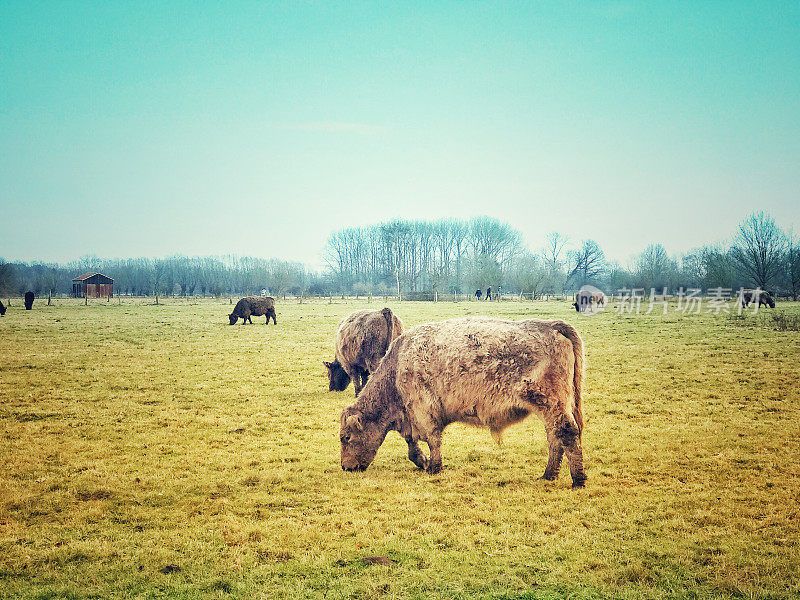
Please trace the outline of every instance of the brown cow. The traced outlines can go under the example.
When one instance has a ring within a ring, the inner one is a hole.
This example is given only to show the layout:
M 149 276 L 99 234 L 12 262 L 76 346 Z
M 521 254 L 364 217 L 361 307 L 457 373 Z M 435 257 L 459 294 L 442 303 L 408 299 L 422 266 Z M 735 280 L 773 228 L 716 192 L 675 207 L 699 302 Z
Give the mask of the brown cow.
M 476 316 L 422 325 L 396 339 L 354 404 L 342 412 L 340 422 L 341 466 L 346 471 L 367 469 L 389 430 L 397 430 L 408 443 L 410 461 L 433 475 L 442 468 L 441 443 L 444 428 L 450 423 L 461 422 L 488 428 L 498 441 L 503 430 L 533 414 L 544 421 L 549 447 L 549 458 L 543 478 L 550 480 L 557 478 L 563 454 L 567 454 L 574 488 L 583 486 L 585 479 L 581 443 L 583 423 L 581 400 L 583 361 L 582 340 L 574 328 L 564 321 L 529 320 L 516 322 Z M 430 450 L 430 459 L 424 456 L 418 445 L 419 440 L 426 442 Z
M 335 338 L 335 358 L 333 362 L 322 361 L 328 372 L 330 391 L 344 391 L 352 378 L 356 397 L 367 382 L 369 374 L 376 370 L 392 341 L 403 333 L 403 323 L 388 307 L 381 310 L 362 310 L 354 312 L 341 322 Z
M 266 316 L 266 325 L 272 317 L 275 326 L 277 324 L 276 313 L 274 306 L 274 298 L 270 297 L 259 297 L 251 296 L 239 300 L 236 305 L 233 311 L 229 316 L 230 325 L 235 325 L 239 318 L 243 318 L 243 325 L 249 321 L 252 324 L 251 316 Z
M 593 311 L 593 306 L 602 307 L 604 306 L 606 298 L 605 294 L 599 290 L 581 290 L 575 294 L 575 301 L 573 304 L 577 312 L 584 312 L 587 308 Z
M 753 302 L 757 302 L 759 307 L 763 305 L 771 308 L 775 308 L 775 301 L 772 295 L 764 290 L 757 289 L 753 290 L 742 290 L 740 300 L 744 307 L 748 307 Z

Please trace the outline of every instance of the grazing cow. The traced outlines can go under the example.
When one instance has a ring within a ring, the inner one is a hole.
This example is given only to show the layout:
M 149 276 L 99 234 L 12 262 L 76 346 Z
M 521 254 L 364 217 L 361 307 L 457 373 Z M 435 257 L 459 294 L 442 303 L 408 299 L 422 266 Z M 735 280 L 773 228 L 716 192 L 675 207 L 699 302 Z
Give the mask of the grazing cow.
M 743 306 L 748 307 L 752 302 L 757 302 L 758 306 L 768 306 L 771 308 L 775 308 L 775 301 L 772 295 L 764 290 L 757 289 L 753 290 L 742 290 L 740 300 Z
M 328 372 L 330 391 L 344 391 L 352 379 L 357 397 L 367 381 L 370 373 L 376 370 L 392 341 L 403 333 L 403 323 L 388 307 L 381 310 L 362 310 L 354 312 L 342 321 L 336 334 L 335 343 L 335 358 L 333 362 L 322 361 Z
M 274 298 L 270 297 L 253 297 L 241 298 L 237 303 L 232 313 L 229 315 L 230 325 L 236 324 L 239 318 L 243 318 L 243 325 L 249 321 L 252 324 L 251 316 L 266 316 L 266 325 L 272 317 L 274 325 L 277 324 L 275 307 L 274 306 Z
M 606 296 L 602 291 L 596 290 L 582 289 L 576 293 L 573 305 L 577 312 L 584 312 L 587 308 L 593 311 L 593 306 L 604 307 Z
M 585 479 L 581 443 L 583 423 L 581 400 L 583 368 L 583 345 L 577 331 L 565 321 L 526 320 L 517 322 L 483 317 L 455 319 L 418 326 L 395 340 L 378 368 L 371 377 L 354 404 L 343 411 L 340 420 L 341 466 L 345 471 L 365 470 L 373 460 L 388 431 L 397 430 L 407 441 L 409 460 L 432 475 L 442 468 L 441 445 L 443 430 L 449 423 L 460 422 L 488 428 L 498 441 L 503 430 L 533 414 L 544 421 L 549 448 L 549 459 L 542 478 L 552 480 L 558 476 L 562 457 L 566 452 L 574 487 L 583 487 Z M 425 457 L 417 444 L 421 440 L 427 443 L 431 457 Z
M 33 303 L 35 298 L 33 291 L 27 291 L 24 296 L 24 304 L 26 310 L 32 310 Z
M 0 302 L 0 316 L 4 316 L 6 312 L 7 308 L 5 307 L 1 301 Z

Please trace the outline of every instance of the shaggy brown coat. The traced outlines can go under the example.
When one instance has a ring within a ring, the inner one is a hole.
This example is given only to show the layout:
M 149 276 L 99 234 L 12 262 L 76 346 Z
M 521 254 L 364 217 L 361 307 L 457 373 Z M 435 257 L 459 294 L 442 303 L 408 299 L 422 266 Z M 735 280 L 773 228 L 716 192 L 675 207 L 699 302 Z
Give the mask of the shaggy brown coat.
M 243 318 L 243 325 L 249 321 L 252 324 L 251 316 L 266 316 L 266 325 L 272 317 L 274 325 L 277 324 L 275 307 L 274 306 L 274 298 L 270 297 L 257 297 L 253 296 L 240 299 L 237 303 L 232 313 L 229 315 L 230 325 L 235 325 L 239 318 Z
M 578 312 L 583 312 L 588 308 L 593 311 L 592 306 L 604 306 L 606 299 L 605 294 L 601 291 L 594 292 L 587 290 L 582 290 L 576 293 L 573 305 Z
M 764 290 L 743 290 L 740 298 L 743 306 L 747 307 L 753 302 L 757 302 L 759 307 L 762 306 L 768 306 L 771 308 L 775 308 L 775 301 L 771 294 Z
M 376 370 L 381 360 L 386 353 L 392 341 L 403 333 L 403 323 L 388 307 L 381 310 L 362 310 L 354 312 L 342 321 L 335 336 L 335 358 L 333 362 L 322 361 L 328 372 L 330 391 L 342 391 L 353 381 L 356 397 L 367 382 L 370 373 Z
M 582 486 L 585 480 L 581 443 L 583 424 L 581 397 L 583 370 L 583 345 L 577 331 L 567 322 L 531 320 L 515 322 L 483 317 L 455 319 L 416 327 L 394 341 L 387 354 L 353 405 L 342 411 L 340 422 L 341 462 L 343 470 L 364 470 L 369 466 L 388 432 L 395 429 L 406 439 L 410 461 L 431 473 L 436 473 L 442 468 L 441 445 L 443 431 L 449 423 L 460 422 L 488 428 L 498 441 L 503 430 L 533 414 L 544 422 L 549 446 L 549 457 L 543 478 L 552 480 L 558 476 L 563 454 L 567 454 L 574 488 Z M 430 451 L 430 459 L 424 456 L 418 445 L 419 440 L 426 442 Z

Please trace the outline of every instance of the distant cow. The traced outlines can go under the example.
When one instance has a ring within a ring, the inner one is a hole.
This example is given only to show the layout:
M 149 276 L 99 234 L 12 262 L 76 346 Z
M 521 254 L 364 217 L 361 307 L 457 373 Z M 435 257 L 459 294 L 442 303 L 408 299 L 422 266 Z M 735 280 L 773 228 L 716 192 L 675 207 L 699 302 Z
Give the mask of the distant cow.
M 230 325 L 236 324 L 239 318 L 243 318 L 243 325 L 249 321 L 252 324 L 251 316 L 266 316 L 266 325 L 272 317 L 275 326 L 277 324 L 276 313 L 274 306 L 274 298 L 270 297 L 247 297 L 239 300 L 236 305 L 232 313 L 229 315 Z
M 4 316 L 6 312 L 7 308 L 5 307 L 1 301 L 0 302 L 0 316 Z
M 388 431 L 397 430 L 407 441 L 409 460 L 432 475 L 442 468 L 441 445 L 443 430 L 449 423 L 460 422 L 488 428 L 498 441 L 503 430 L 533 414 L 544 421 L 549 448 L 549 457 L 543 478 L 551 480 L 558 476 L 563 453 L 567 454 L 574 488 L 583 486 L 586 478 L 583 466 L 581 439 L 583 424 L 581 397 L 583 366 L 582 340 L 575 329 L 564 321 L 525 320 L 517 322 L 481 317 L 455 319 L 418 326 L 397 339 L 352 406 L 342 412 L 340 422 L 341 466 L 345 471 L 365 470 L 373 460 Z M 425 457 L 417 444 L 422 439 L 430 448 L 430 458 Z
M 31 310 L 32 308 L 35 297 L 33 292 L 31 291 L 27 291 L 24 296 L 24 301 L 25 309 L 27 310 Z
M 775 308 L 775 301 L 772 295 L 768 291 L 756 289 L 757 290 L 742 290 L 740 299 L 743 306 L 748 307 L 752 302 L 757 302 L 758 306 L 768 306 L 771 308 Z
M 392 341 L 403 333 L 403 323 L 388 307 L 381 310 L 361 310 L 353 313 L 343 320 L 337 331 L 335 339 L 335 358 L 333 362 L 322 361 L 328 371 L 329 391 L 344 391 L 352 379 L 357 397 L 367 381 L 370 373 L 376 370 Z
M 481 299 L 482 295 L 482 291 L 481 289 L 477 289 L 475 293 L 475 297 L 479 300 Z
M 605 294 L 601 291 L 581 290 L 575 294 L 575 301 L 573 305 L 578 312 L 585 312 L 586 309 L 594 310 L 594 306 L 600 307 L 604 306 L 606 298 Z

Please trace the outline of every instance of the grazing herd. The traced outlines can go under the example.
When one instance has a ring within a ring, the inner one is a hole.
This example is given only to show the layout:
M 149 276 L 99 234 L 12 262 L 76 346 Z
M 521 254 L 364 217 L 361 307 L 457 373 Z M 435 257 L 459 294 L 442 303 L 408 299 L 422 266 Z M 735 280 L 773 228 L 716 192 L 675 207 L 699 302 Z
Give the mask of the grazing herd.
M 573 326 L 561 320 L 532 320 L 514 321 L 485 317 L 460 318 L 420 325 L 406 332 L 402 322 L 388 307 L 380 310 L 359 310 L 344 318 L 335 335 L 335 354 L 333 362 L 324 361 L 331 391 L 344 391 L 352 380 L 357 400 L 340 415 L 340 446 L 341 468 L 347 471 L 364 471 L 372 462 L 389 431 L 398 431 L 408 444 L 408 457 L 415 465 L 433 475 L 442 469 L 441 445 L 444 430 L 449 424 L 458 422 L 488 429 L 498 442 L 506 428 L 534 415 L 543 421 L 550 453 L 542 479 L 556 479 L 566 454 L 574 489 L 585 483 L 581 440 L 583 429 L 581 397 L 584 364 L 582 339 Z M 247 297 L 239 300 L 229 317 L 230 325 L 252 323 L 251 316 L 263 316 L 277 326 L 274 297 Z M 575 296 L 573 305 L 578 313 L 603 307 L 607 298 L 600 290 L 581 289 Z M 740 299 L 742 305 L 776 306 L 772 295 L 762 290 L 743 290 Z M 24 298 L 26 311 L 32 309 L 35 294 L 27 292 Z M 430 449 L 427 458 L 419 446 L 421 440 Z M 0 317 L 6 314 L 6 307 L 0 301 Z

